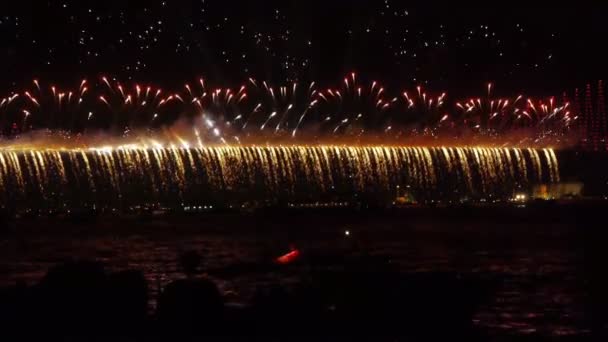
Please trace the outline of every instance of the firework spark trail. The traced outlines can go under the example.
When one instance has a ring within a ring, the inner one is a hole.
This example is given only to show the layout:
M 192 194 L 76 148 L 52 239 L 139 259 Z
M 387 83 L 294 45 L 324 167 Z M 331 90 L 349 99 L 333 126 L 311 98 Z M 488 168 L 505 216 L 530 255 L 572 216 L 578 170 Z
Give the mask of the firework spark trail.
M 45 128 L 73 134 L 97 130 L 101 127 L 108 127 L 121 134 L 139 131 L 160 131 L 180 121 L 188 121 L 199 133 L 199 137 L 215 142 L 230 140 L 240 141 L 286 137 L 347 137 L 354 138 L 379 137 L 387 140 L 421 136 L 454 136 L 454 132 L 483 137 L 495 137 L 513 145 L 523 141 L 536 142 L 547 139 L 543 146 L 551 146 L 551 141 L 559 141 L 568 136 L 579 116 L 565 99 L 561 101 L 555 98 L 537 99 L 521 94 L 514 98 L 496 96 L 498 89 L 491 82 L 483 96 L 462 100 L 453 100 L 444 92 L 433 92 L 418 85 L 414 90 L 402 90 L 394 94 L 379 81 L 367 82 L 354 73 L 350 73 L 336 87 L 318 88 L 316 82 L 276 85 L 251 78 L 236 88 L 217 87 L 201 78 L 194 82 L 186 83 L 177 91 L 167 91 L 142 83 L 125 83 L 103 76 L 94 81 L 82 79 L 72 88 L 49 87 L 35 79 L 28 88 L 12 92 L 0 100 L 0 124 L 3 131 L 14 135 Z M 246 130 L 252 125 L 260 129 L 255 132 Z M 213 128 L 207 125 L 206 119 L 214 122 Z
M 525 185 L 540 181 L 553 182 L 559 181 L 559 163 L 552 148 L 543 150 L 507 148 L 464 147 L 330 146 L 299 145 L 258 147 L 252 146 L 194 147 L 185 140 L 180 144 L 168 144 L 106 146 L 84 149 L 57 149 L 7 148 L 0 150 L 0 201 L 26 201 L 59 199 L 77 201 L 83 198 L 91 201 L 101 197 L 111 200 L 138 201 L 137 194 L 161 200 L 184 200 L 200 198 L 201 194 L 222 193 L 228 196 L 236 189 L 248 189 L 275 196 L 296 197 L 300 194 L 321 193 L 333 188 L 346 189 L 351 192 L 390 191 L 399 185 L 406 185 L 419 194 L 440 193 L 448 186 L 463 194 L 507 194 L 519 185 Z
M 265 127 L 270 121 L 271 119 L 277 115 L 277 112 L 275 111 L 270 114 L 266 120 L 260 127 L 260 131 L 263 131 Z

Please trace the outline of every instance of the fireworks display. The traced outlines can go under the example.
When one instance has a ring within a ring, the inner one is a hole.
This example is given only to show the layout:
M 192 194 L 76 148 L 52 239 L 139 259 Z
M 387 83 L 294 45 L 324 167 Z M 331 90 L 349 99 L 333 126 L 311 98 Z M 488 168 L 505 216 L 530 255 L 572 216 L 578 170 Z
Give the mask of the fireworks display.
M 26 326 L 41 326 L 46 334 L 211 335 L 224 334 L 289 337 L 323 335 L 430 336 L 543 339 L 601 335 L 606 326 L 603 267 L 605 240 L 601 236 L 608 196 L 608 114 L 606 104 L 608 2 L 440 3 L 391 0 L 284 0 L 242 1 L 208 0 L 84 1 L 80 0 L 8 1 L 0 14 L 0 204 L 0 312 L 6 325 L 27 336 Z
M 331 197 L 334 192 L 360 196 L 407 186 L 420 197 L 448 198 L 447 189 L 455 189 L 454 198 L 505 193 L 529 184 L 559 181 L 560 172 L 554 150 L 575 145 L 597 150 L 606 145 L 604 124 L 588 105 L 581 107 L 580 94 L 546 95 L 590 81 L 604 64 L 603 52 L 590 44 L 603 34 L 586 32 L 595 19 L 556 6 L 490 9 L 415 5 L 389 0 L 378 2 L 273 2 L 227 6 L 222 2 L 206 1 L 183 4 L 154 0 L 139 7 L 121 2 L 92 4 L 66 0 L 39 5 L 35 15 L 28 4 L 15 3 L 0 20 L 7 52 L 1 57 L 4 77 L 0 98 L 0 184 L 4 203 L 11 202 L 10 193 L 25 201 L 35 198 L 42 203 L 72 203 L 82 199 L 92 203 L 137 202 L 135 194 L 163 202 L 196 202 L 196 198 L 230 198 L 255 189 L 268 198 L 289 200 L 298 196 Z M 53 35 L 46 34 L 46 27 L 53 27 Z
M 407 187 L 420 198 L 459 198 L 463 196 L 508 196 L 514 189 L 536 183 L 559 181 L 560 170 L 552 145 L 567 143 L 577 117 L 567 101 L 533 99 L 523 95 L 512 98 L 496 97 L 491 83 L 480 96 L 462 101 L 450 99 L 446 92 L 434 92 L 419 86 L 412 90 L 392 91 L 377 81 L 365 81 L 351 72 L 337 86 L 329 87 L 312 82 L 277 85 L 251 78 L 236 88 L 216 87 L 200 77 L 176 90 L 163 89 L 146 84 L 125 83 L 103 76 L 94 81 L 82 80 L 73 88 L 64 88 L 36 80 L 24 90 L 7 95 L 0 104 L 4 143 L 0 151 L 0 186 L 7 202 L 76 204 L 84 199 L 91 204 L 129 203 L 153 199 L 159 203 L 196 203 L 200 201 L 246 201 L 241 197 L 270 198 L 274 201 L 309 200 L 334 196 L 364 196 L 393 193 L 396 186 Z
M 497 196 L 509 194 L 517 187 L 542 182 L 555 182 L 559 180 L 559 165 L 554 151 L 550 149 L 482 148 L 365 147 L 325 146 L 256 147 L 213 147 L 203 148 L 122 146 L 117 148 L 14 150 L 0 152 L 0 187 L 4 202 L 12 205 L 41 203 L 52 208 L 55 202 L 76 207 L 83 204 L 130 203 L 157 201 L 164 203 L 199 203 L 203 201 L 242 201 L 263 197 L 272 201 L 287 200 L 313 200 L 329 196 L 351 196 L 375 194 L 392 194 L 398 185 L 409 189 L 420 198 L 459 198 L 463 196 Z
M 579 117 L 565 97 L 540 99 L 522 95 L 507 97 L 496 96 L 494 86 L 491 82 L 478 96 L 462 100 L 450 98 L 446 92 L 437 92 L 418 86 L 411 90 L 391 90 L 378 81 L 366 81 L 353 72 L 332 87 L 313 82 L 276 85 L 250 78 L 237 87 L 222 87 L 207 83 L 204 78 L 198 78 L 176 89 L 165 89 L 147 84 L 125 83 L 103 76 L 92 81 L 82 80 L 74 86 L 65 88 L 34 79 L 29 87 L 8 94 L 0 101 L 0 124 L 5 140 L 11 140 L 10 144 L 20 143 L 22 138 L 41 133 L 70 140 L 69 144 L 88 144 L 86 138 L 102 132 L 113 137 L 133 138 L 152 137 L 166 141 L 181 142 L 176 136 L 202 144 L 284 143 L 295 144 L 302 141 L 346 142 L 407 143 L 422 141 L 426 144 L 469 144 L 474 145 L 553 146 L 571 143 Z

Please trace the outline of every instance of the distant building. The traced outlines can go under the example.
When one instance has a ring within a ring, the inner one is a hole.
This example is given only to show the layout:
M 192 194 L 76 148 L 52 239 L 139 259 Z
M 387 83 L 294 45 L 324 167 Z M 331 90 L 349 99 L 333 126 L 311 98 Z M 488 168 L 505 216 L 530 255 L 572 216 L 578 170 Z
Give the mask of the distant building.
M 580 103 L 578 97 L 578 89 L 576 93 L 575 106 L 577 111 L 582 114 L 582 120 L 580 121 L 581 143 L 583 149 L 590 151 L 608 151 L 608 119 L 606 114 L 604 88 L 603 81 L 598 81 L 597 93 L 594 100 L 592 88 L 589 83 L 586 88 L 583 108 L 580 108 Z
M 537 185 L 533 187 L 532 192 L 532 199 L 554 200 L 574 198 L 578 198 L 582 197 L 584 187 L 582 183 L 574 182 L 569 183 L 565 183 L 543 184 Z
M 417 204 L 417 202 L 413 197 L 412 195 L 406 194 L 407 195 L 401 196 L 396 198 L 394 202 L 395 205 L 412 205 Z
M 417 202 L 415 198 L 411 192 L 409 190 L 403 191 L 402 190 L 400 186 L 396 186 L 396 196 L 394 201 L 394 205 L 410 205 L 417 204 Z M 410 187 L 406 187 L 407 190 Z

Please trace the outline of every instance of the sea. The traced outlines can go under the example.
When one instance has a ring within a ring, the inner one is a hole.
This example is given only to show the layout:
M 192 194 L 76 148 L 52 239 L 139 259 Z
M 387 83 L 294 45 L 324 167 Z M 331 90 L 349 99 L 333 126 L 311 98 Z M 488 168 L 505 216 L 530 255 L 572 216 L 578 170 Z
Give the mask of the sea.
M 189 251 L 197 251 L 203 258 L 202 273 L 215 280 L 228 301 L 246 304 L 260 287 L 276 284 L 291 286 L 306 277 L 306 269 L 264 269 L 239 272 L 239 265 L 265 264 L 294 249 L 300 250 L 303 257 L 314 254 L 336 255 L 358 253 L 388 261 L 395 268 L 404 273 L 448 272 L 484 279 L 499 280 L 489 299 L 483 302 L 472 319 L 474 326 L 497 340 L 516 339 L 526 336 L 551 339 L 589 337 L 606 327 L 602 312 L 608 312 L 608 301 L 603 293 L 608 286 L 604 275 L 608 254 L 605 218 L 608 203 L 485 206 L 440 208 L 356 209 L 351 208 L 318 210 L 267 209 L 251 212 L 219 211 L 200 214 L 132 215 L 103 215 L 81 218 L 36 217 L 12 221 L 0 235 L 0 286 L 10 286 L 18 283 L 35 284 L 52 265 L 75 259 L 95 260 L 104 263 L 109 270 L 141 269 L 150 284 L 150 311 L 154 310 L 157 294 L 168 282 L 184 277 L 177 261 L 180 254 Z M 340 258 L 329 258 L 327 268 L 340 268 Z M 221 272 L 227 269 L 238 270 L 233 272 Z

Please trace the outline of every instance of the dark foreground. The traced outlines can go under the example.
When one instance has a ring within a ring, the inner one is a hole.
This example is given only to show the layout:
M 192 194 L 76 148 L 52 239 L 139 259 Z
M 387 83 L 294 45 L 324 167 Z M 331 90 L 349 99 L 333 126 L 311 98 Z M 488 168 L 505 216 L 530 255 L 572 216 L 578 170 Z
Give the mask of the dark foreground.
M 356 270 L 311 274 L 308 282 L 288 290 L 280 286 L 271 286 L 258 291 L 249 305 L 229 305 L 225 300 L 214 283 L 207 279 L 194 277 L 171 282 L 163 289 L 158 298 L 157 310 L 148 313 L 148 285 L 142 273 L 135 271 L 106 273 L 101 265 L 95 263 L 77 262 L 55 267 L 36 286 L 5 289 L 1 295 L 2 321 L 5 325 L 4 333 L 21 337 L 35 336 L 43 331 L 45 336 L 109 336 L 122 335 L 136 338 L 151 337 L 173 339 L 184 336 L 261 337 L 275 336 L 285 338 L 322 336 L 331 337 L 363 337 L 376 338 L 403 337 L 420 338 L 459 337 L 477 340 L 480 336 L 473 330 L 472 317 L 481 301 L 489 294 L 487 286 L 449 274 L 401 275 L 359 263 Z
M 311 336 L 375 338 L 411 337 L 417 340 L 465 338 L 469 340 L 514 340 L 595 339 L 604 337 L 608 305 L 605 262 L 608 258 L 604 221 L 605 205 L 587 204 L 518 208 L 411 209 L 394 211 L 277 211 L 249 214 L 222 213 L 156 218 L 107 218 L 68 220 L 51 219 L 14 222 L 0 240 L 0 317 L 5 335 L 32 336 L 127 335 L 134 339 L 172 339 L 183 336 L 277 337 L 308 340 Z M 293 248 L 300 250 L 302 256 L 287 265 L 276 264 L 275 259 Z M 188 251 L 195 251 L 203 257 L 200 264 Z

